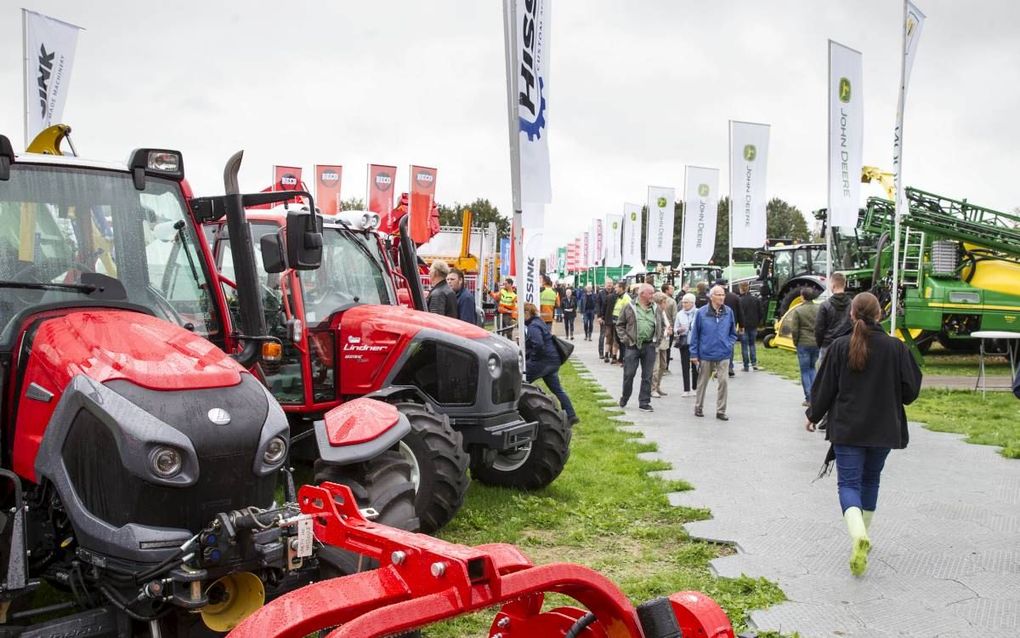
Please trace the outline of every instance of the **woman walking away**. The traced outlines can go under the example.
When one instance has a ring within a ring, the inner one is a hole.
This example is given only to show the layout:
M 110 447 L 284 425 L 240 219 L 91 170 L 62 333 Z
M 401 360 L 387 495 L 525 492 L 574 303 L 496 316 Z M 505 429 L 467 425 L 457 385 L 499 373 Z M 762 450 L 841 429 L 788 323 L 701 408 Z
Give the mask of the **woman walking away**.
M 684 392 L 683 397 L 693 396 L 692 389 L 697 387 L 698 375 L 697 367 L 691 364 L 689 341 L 690 332 L 696 312 L 695 303 L 695 295 L 691 293 L 685 293 L 681 300 L 681 306 L 677 313 L 673 326 L 674 344 L 680 353 Z
M 850 570 L 857 577 L 865 572 L 871 544 L 868 532 L 877 504 L 881 472 L 890 449 L 904 449 L 908 442 L 908 429 L 904 406 L 914 401 L 920 390 L 922 374 L 907 347 L 899 340 L 887 335 L 879 324 L 881 309 L 877 298 L 869 293 L 860 293 L 853 298 L 850 313 L 853 333 L 836 339 L 828 349 L 812 388 L 806 428 L 809 432 L 828 413 L 827 439 L 831 442 L 827 463 L 835 456 L 839 500 L 852 542 Z
M 667 369 L 668 361 L 670 338 L 672 334 L 672 324 L 668 316 L 668 305 L 669 295 L 661 291 L 654 293 L 652 299 L 655 312 L 661 315 L 663 327 L 663 332 L 656 349 L 656 359 L 653 367 L 652 388 L 652 398 L 661 398 L 669 394 L 661 389 L 661 380 Z
M 525 310 L 526 342 L 525 346 L 526 360 L 526 381 L 532 383 L 537 379 L 542 379 L 548 388 L 558 399 L 571 425 L 578 423 L 579 419 L 568 396 L 562 386 L 558 377 L 558 370 L 561 365 L 559 354 L 554 344 L 551 332 L 539 315 L 539 310 L 534 304 L 526 303 Z
M 572 287 L 566 287 L 565 294 L 562 299 L 561 304 L 565 333 L 565 337 L 573 342 L 574 339 L 574 328 L 577 311 L 577 296 L 575 298 Z

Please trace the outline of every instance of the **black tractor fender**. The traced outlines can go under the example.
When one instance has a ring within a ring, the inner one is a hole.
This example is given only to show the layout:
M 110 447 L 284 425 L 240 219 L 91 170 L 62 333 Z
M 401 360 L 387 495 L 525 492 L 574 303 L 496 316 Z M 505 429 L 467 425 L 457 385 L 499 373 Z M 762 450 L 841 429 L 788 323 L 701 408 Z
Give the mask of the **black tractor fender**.
M 799 295 L 799 290 L 805 286 L 810 286 L 816 288 L 820 293 L 826 289 L 826 282 L 824 277 L 819 275 L 801 275 L 791 279 L 780 289 L 779 294 L 775 297 L 778 301 L 777 310 L 775 319 L 781 318 L 786 312 L 794 298 Z

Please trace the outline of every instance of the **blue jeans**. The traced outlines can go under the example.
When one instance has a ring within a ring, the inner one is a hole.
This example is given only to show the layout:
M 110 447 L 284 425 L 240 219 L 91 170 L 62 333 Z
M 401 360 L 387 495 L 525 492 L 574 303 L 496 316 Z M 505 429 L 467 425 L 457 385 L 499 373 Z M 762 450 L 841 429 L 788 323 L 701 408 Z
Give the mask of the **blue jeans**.
M 750 365 L 757 366 L 756 344 L 757 328 L 746 328 L 741 336 L 741 346 L 743 365 L 744 370 L 748 369 Z
M 583 315 L 583 325 L 584 333 L 586 338 L 591 339 L 593 333 L 594 321 L 594 314 L 585 312 Z
M 890 450 L 889 448 L 865 447 L 835 444 L 834 449 L 836 457 L 837 481 L 840 504 L 843 513 L 850 507 L 857 507 L 865 511 L 875 511 L 877 504 L 881 473 Z
M 797 346 L 796 350 L 800 369 L 802 386 L 804 391 L 805 400 L 809 400 L 812 385 L 816 375 L 816 366 L 819 354 L 819 348 L 816 346 Z
M 558 373 L 559 365 L 554 364 L 538 371 L 543 374 L 527 374 L 527 382 L 532 383 L 539 378 L 543 380 L 551 393 L 559 400 L 561 406 L 568 418 L 572 418 L 577 415 L 569 397 L 563 388 L 558 377 Z

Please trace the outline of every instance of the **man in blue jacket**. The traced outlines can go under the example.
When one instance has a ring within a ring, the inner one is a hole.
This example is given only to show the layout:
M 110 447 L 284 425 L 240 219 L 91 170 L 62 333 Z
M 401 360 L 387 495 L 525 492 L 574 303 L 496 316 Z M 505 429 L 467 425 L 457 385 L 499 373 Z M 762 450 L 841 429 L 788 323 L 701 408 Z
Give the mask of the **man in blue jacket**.
M 453 267 L 447 277 L 447 282 L 456 295 L 458 318 L 463 321 L 476 325 L 479 325 L 477 310 L 474 296 L 465 285 L 465 279 L 463 271 Z
M 718 380 L 716 408 L 716 418 L 723 421 L 730 420 L 726 414 L 727 402 L 727 387 L 729 364 L 737 338 L 736 329 L 736 321 L 733 311 L 725 304 L 726 292 L 722 286 L 716 285 L 711 289 L 709 298 L 710 303 L 699 309 L 694 319 L 689 340 L 691 362 L 698 367 L 698 381 L 696 395 L 695 416 L 702 417 L 705 394 L 713 372 Z

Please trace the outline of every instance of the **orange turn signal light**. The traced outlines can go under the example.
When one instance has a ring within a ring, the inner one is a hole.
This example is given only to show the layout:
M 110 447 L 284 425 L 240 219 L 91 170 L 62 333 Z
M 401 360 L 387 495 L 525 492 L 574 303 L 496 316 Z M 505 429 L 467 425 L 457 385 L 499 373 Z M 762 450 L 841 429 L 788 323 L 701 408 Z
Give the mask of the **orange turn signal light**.
M 274 341 L 270 341 L 262 343 L 261 350 L 261 356 L 263 361 L 275 363 L 282 361 L 283 348 L 281 343 Z

